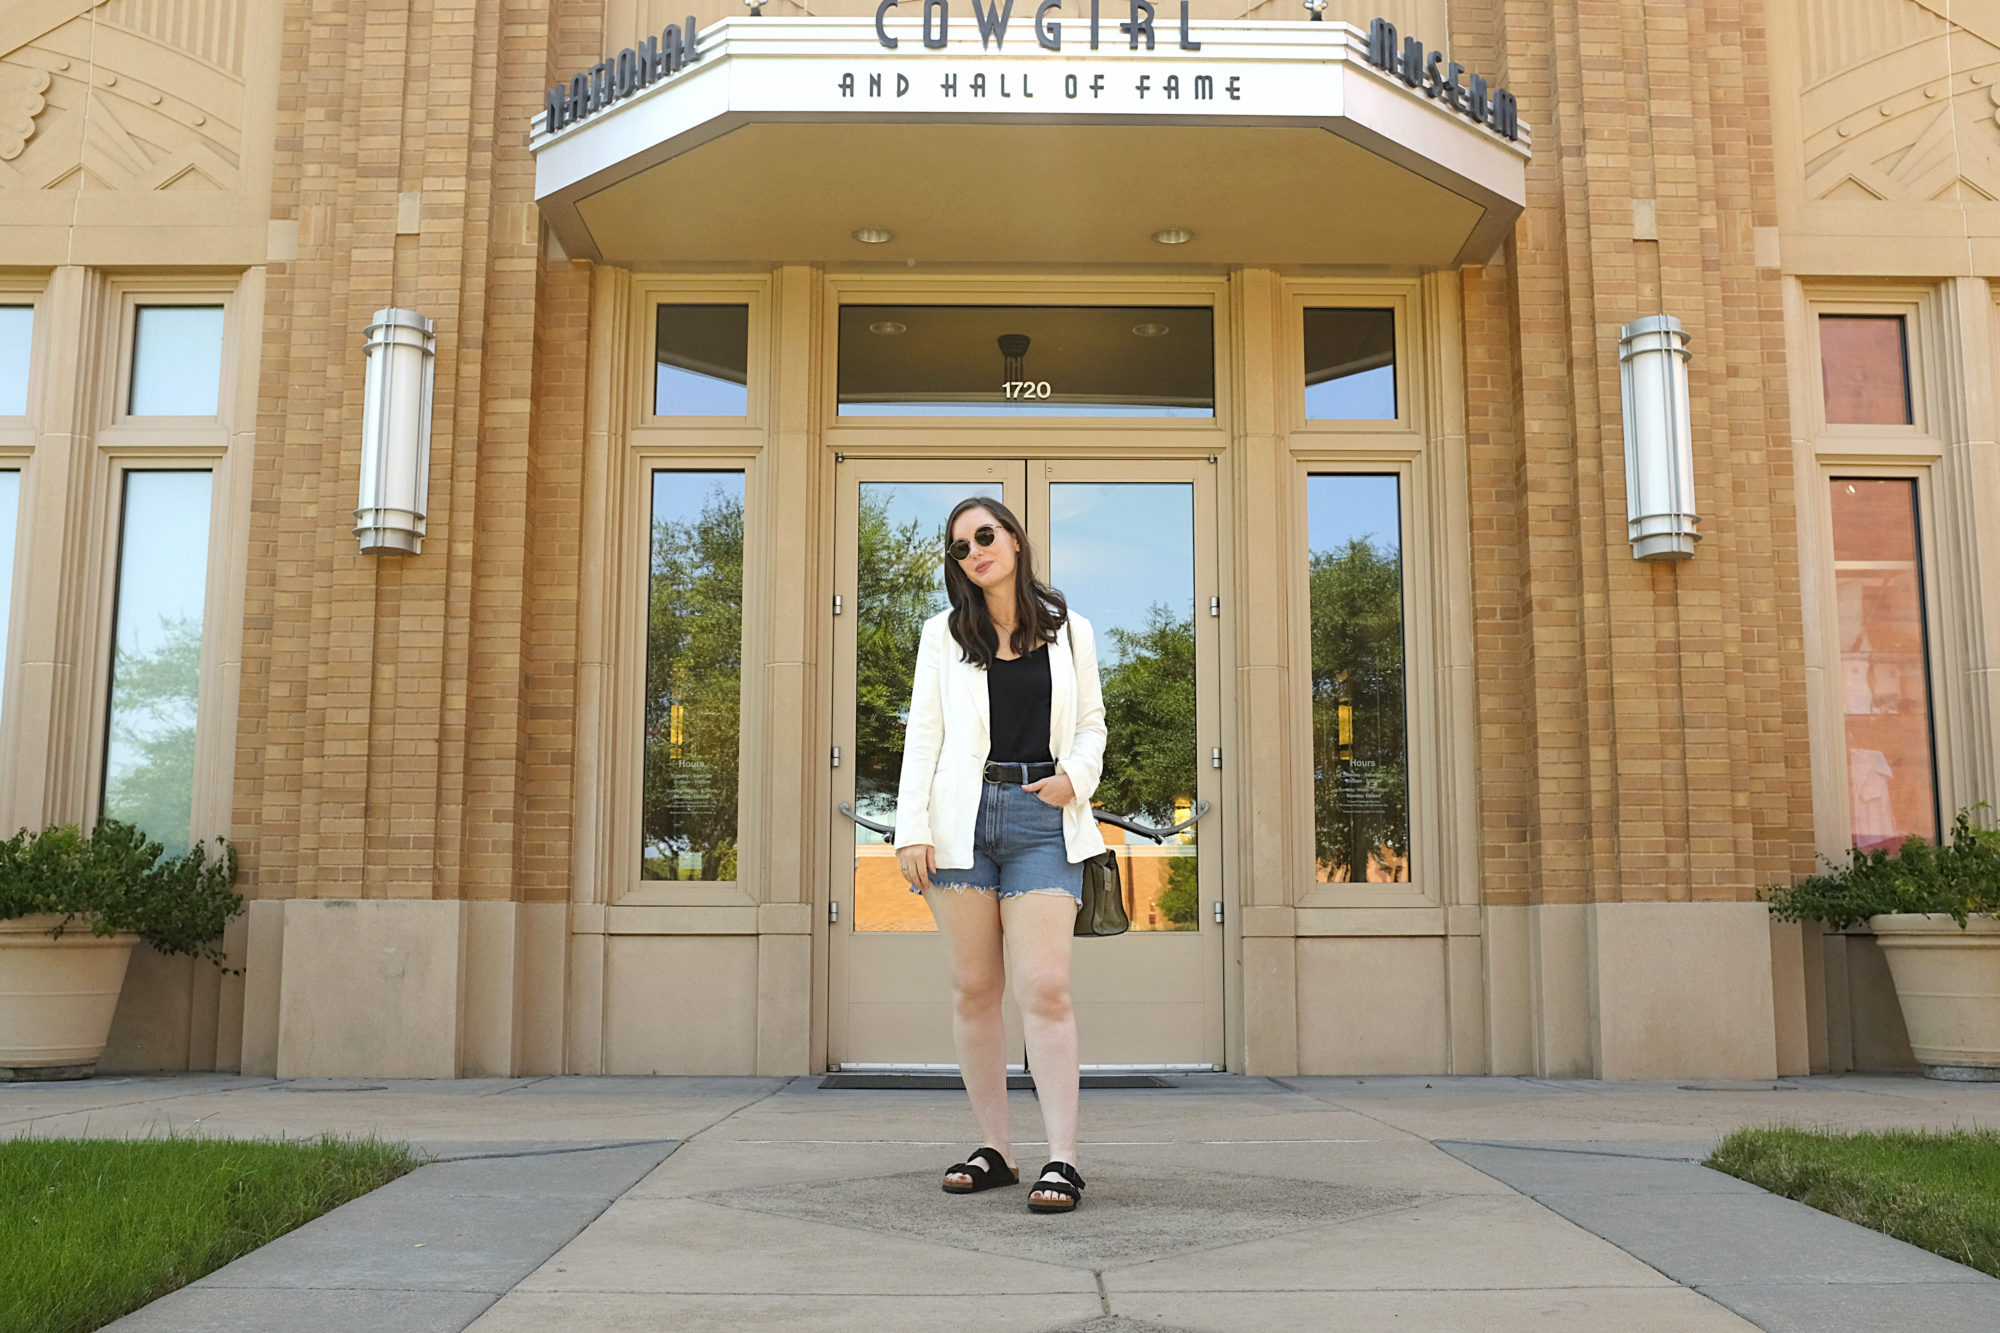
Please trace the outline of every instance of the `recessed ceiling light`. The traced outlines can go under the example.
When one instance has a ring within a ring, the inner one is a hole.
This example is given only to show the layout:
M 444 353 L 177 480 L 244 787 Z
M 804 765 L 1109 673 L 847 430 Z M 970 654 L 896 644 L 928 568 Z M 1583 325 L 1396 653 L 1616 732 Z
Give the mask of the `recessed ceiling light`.
M 877 244 L 886 243 L 894 239 L 894 234 L 890 229 L 879 227 L 864 227 L 853 230 L 852 235 L 855 240 L 868 244 Z
M 1134 335 L 1144 338 L 1152 338 L 1164 336 L 1170 332 L 1169 326 L 1161 323 L 1149 322 L 1135 325 L 1132 330 Z
M 885 320 L 871 323 L 867 326 L 870 333 L 880 335 L 890 336 L 902 334 L 907 331 L 907 325 L 893 320 Z
M 1152 239 L 1163 245 L 1177 245 L 1186 243 L 1194 239 L 1194 233 L 1186 228 L 1164 228 L 1153 233 Z

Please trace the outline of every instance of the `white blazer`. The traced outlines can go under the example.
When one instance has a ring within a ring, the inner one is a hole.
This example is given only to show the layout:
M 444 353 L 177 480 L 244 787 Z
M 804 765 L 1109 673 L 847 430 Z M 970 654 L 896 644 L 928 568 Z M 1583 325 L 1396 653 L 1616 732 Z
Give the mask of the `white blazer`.
M 974 829 L 983 789 L 983 768 L 991 749 L 988 671 L 963 659 L 961 648 L 948 630 L 949 610 L 930 617 L 923 625 L 913 685 L 897 804 L 895 847 L 931 844 L 939 870 L 972 867 Z M 1101 774 L 1106 734 L 1094 636 L 1090 622 L 1071 611 L 1068 633 L 1059 632 L 1047 648 L 1051 673 L 1050 752 L 1076 791 L 1063 816 L 1067 860 L 1074 864 L 1106 850 L 1089 802 Z

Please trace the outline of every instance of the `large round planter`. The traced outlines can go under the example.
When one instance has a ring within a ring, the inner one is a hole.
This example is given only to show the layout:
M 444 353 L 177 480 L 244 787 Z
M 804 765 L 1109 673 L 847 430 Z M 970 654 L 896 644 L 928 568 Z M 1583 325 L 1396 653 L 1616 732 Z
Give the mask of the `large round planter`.
M 1914 1053 L 1928 1077 L 1965 1081 L 2000 1081 L 2000 919 L 1990 916 L 1972 916 L 1964 929 L 1947 914 L 1886 914 L 1868 919 L 1890 970 Z
M 0 1082 L 89 1078 L 104 1050 L 137 934 L 94 936 L 81 920 L 73 920 L 59 940 L 48 934 L 63 918 L 44 914 L 0 920 Z

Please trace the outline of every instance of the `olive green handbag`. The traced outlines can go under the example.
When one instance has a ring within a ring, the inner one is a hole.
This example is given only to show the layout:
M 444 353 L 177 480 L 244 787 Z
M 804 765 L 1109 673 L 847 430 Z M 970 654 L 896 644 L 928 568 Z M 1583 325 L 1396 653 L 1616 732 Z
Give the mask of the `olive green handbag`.
M 1123 902 L 1120 877 L 1114 853 L 1108 850 L 1083 862 L 1082 896 L 1073 931 L 1075 936 L 1110 936 L 1122 933 L 1129 929 L 1129 919 Z
M 1123 900 L 1121 881 L 1115 854 L 1109 849 L 1084 861 L 1081 898 L 1073 930 L 1074 936 L 1112 936 L 1126 932 L 1130 924 Z M 1072 664 L 1074 670 L 1074 640 L 1066 622 L 1065 630 L 1072 652 Z

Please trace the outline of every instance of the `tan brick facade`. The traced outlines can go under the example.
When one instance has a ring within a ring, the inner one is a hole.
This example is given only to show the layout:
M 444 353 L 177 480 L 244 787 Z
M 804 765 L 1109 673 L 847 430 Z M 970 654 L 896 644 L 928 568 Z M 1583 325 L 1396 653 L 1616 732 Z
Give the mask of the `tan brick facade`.
M 1767 969 L 1720 980 L 1710 960 L 1764 939 L 1757 894 L 1843 844 L 1844 772 L 1823 654 L 1820 428 L 1804 330 L 1818 293 L 1900 283 L 1959 334 L 1923 370 L 1959 414 L 1938 431 L 1941 478 L 1992 476 L 1994 304 L 2000 225 L 1972 170 L 1956 193 L 1852 152 L 1827 88 L 1886 123 L 1990 96 L 2000 33 L 1917 0 L 1626 3 L 1621 0 L 1386 0 L 1327 12 L 1363 24 L 1378 11 L 1511 88 L 1534 132 L 1525 213 L 1492 261 L 1414 287 L 1440 397 L 1425 455 L 1439 482 L 1438 588 L 1468 570 L 1462 625 L 1439 619 L 1441 681 L 1462 630 L 1472 706 L 1449 743 L 1476 768 L 1465 807 L 1438 806 L 1475 852 L 1408 924 L 1305 903 L 1291 820 L 1303 761 L 1285 738 L 1298 697 L 1286 519 L 1299 460 L 1271 372 L 1293 286 L 1343 274 L 1227 264 L 1225 309 L 1243 349 L 1225 471 L 1236 505 L 1230 555 L 1230 772 L 1230 1067 L 1257 1072 L 1347 1072 L 1345 969 L 1405 945 L 1439 1016 L 1384 1037 L 1446 1073 L 1774 1073 L 1901 1060 L 1894 1033 L 1868 1044 L 1870 945 L 1771 928 Z M 624 681 L 608 625 L 626 427 L 607 385 L 624 394 L 631 275 L 567 258 L 539 216 L 526 130 L 549 85 L 686 11 L 685 0 L 289 0 L 279 17 L 212 0 L 246 45 L 232 124 L 272 127 L 226 195 L 239 217 L 185 232 L 185 261 L 262 295 L 238 356 L 254 389 L 234 447 L 245 472 L 240 647 L 222 647 L 236 741 L 215 821 L 243 851 L 246 980 L 140 968 L 115 1049 L 129 1062 L 307 1072 L 351 1058 L 289 1032 L 283 1006 L 324 1002 L 282 962 L 288 950 L 398 938 L 451 963 L 444 1012 L 404 1016 L 450 1029 L 441 1073 L 619 1072 L 612 1031 L 651 1002 L 611 981 L 614 936 L 654 935 L 693 977 L 713 961 L 716 1003 L 752 1012 L 746 1038 L 689 1072 L 800 1072 L 824 1059 L 828 820 L 820 798 L 832 643 L 815 628 L 830 554 L 831 479 L 817 401 L 832 272 L 784 254 L 725 276 L 769 283 L 775 373 L 761 452 L 784 569 L 762 606 L 765 655 L 744 681 L 752 794 L 770 838 L 746 907 L 692 904 L 619 926 L 594 845 L 629 777 L 606 784 L 600 721 Z M 423 310 L 438 323 L 428 537 L 416 558 L 362 556 L 352 538 L 363 389 L 360 332 L 377 307 Z M 1699 549 L 1686 563 L 1639 563 L 1626 546 L 1619 328 L 1664 311 L 1690 330 Z M 1976 533 L 1992 501 L 1961 512 L 1945 613 L 1973 625 L 1937 665 L 1953 728 L 1939 759 L 1954 804 L 1993 797 L 1991 701 L 1982 694 L 2000 550 Z M 145 199 L 76 225 L 0 171 L 9 269 L 26 286 L 97 268 L 176 272 L 174 252 L 144 238 Z M 78 681 L 7 749 L 59 776 L 9 795 L 22 823 L 89 816 L 92 686 Z M 1869 33 L 1891 20 L 1947 55 L 1934 83 L 1870 65 Z M 0 76 L 49 66 L 82 38 L 58 23 L 48 33 L 1 30 Z M 295 899 L 408 901 L 421 915 L 323 926 L 281 907 Z M 1743 1059 L 1647 1047 L 1649 1014 L 1688 1003 L 1688 1050 L 1750 1032 Z M 111 0 L 71 18 L 170 45 Z M 1991 105 L 1962 122 L 1974 162 L 2000 158 Z M 1250 10 L 1197 0 L 1195 20 L 1302 18 L 1277 0 Z M 146 1005 L 170 1009 L 181 1037 L 134 1037 Z M 51 435 L 0 438 L 26 459 Z M 742 9 L 700 0 L 701 25 Z M 72 555 L 60 579 L 101 578 Z M 102 532 L 73 497 L 70 524 Z M 874 13 L 848 0 L 813 15 Z M 1893 238 L 1925 237 L 1906 263 Z

